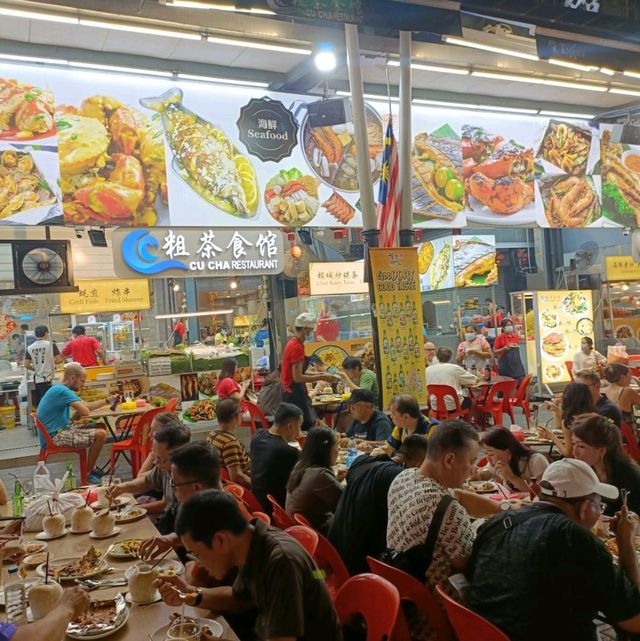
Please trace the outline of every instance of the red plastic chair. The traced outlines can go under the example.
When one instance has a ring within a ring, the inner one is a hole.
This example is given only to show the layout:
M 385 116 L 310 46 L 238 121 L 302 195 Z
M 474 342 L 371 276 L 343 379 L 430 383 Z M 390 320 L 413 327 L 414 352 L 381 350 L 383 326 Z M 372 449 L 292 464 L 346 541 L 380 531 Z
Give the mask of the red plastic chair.
M 640 462 L 640 447 L 633 430 L 629 424 L 623 421 L 621 424 L 621 432 L 625 442 L 627 452 L 632 459 L 637 462 Z
M 569 375 L 572 382 L 574 381 L 573 368 L 573 361 L 565 361 L 564 363 Z
M 490 388 L 485 401 L 476 403 L 476 410 L 480 412 L 486 413 L 491 415 L 495 425 L 501 425 L 504 408 L 504 399 L 512 396 L 516 386 L 516 380 L 509 381 L 501 381 L 493 384 Z
M 446 385 L 426 385 L 430 400 L 433 395 L 436 401 L 435 408 L 431 407 L 430 417 L 440 420 L 444 420 L 454 418 L 466 417 L 469 413 L 469 409 L 462 409 L 458 395 L 456 391 L 453 387 Z M 455 409 L 450 411 L 447 408 L 445 398 L 453 399 L 455 405 Z
M 249 415 L 249 427 L 250 425 L 252 436 L 259 428 L 269 429 L 270 425 L 263 412 L 257 405 L 248 401 L 244 401 L 244 406 Z
M 340 588 L 349 580 L 350 576 L 349 572 L 344 562 L 335 548 L 328 539 L 318 533 L 318 546 L 314 558 L 320 570 L 322 570 L 325 576 L 325 581 L 333 600 L 335 598 Z
M 231 480 L 228 472 L 226 468 L 222 466 L 220 468 L 220 477 L 221 481 L 226 482 L 231 482 Z
M 418 610 L 423 611 L 428 617 L 430 624 L 436 633 L 436 641 L 456 641 L 453 631 L 444 611 L 431 591 L 424 584 L 413 577 L 398 569 L 388 565 L 368 555 L 367 560 L 371 572 L 386 579 L 394 585 L 399 592 L 401 601 L 414 604 Z M 410 632 L 404 619 L 399 617 L 395 633 L 395 641 L 411 640 Z
M 110 457 L 110 474 L 114 473 L 117 456 L 118 453 L 130 452 L 133 478 L 136 477 L 139 469 L 147 455 L 144 438 L 145 432 L 147 433 L 155 416 L 166 411 L 165 408 L 158 408 L 148 411 L 143 414 L 135 426 L 133 435 L 130 438 L 112 443 Z
M 274 525 L 279 528 L 285 530 L 290 527 L 295 526 L 296 522 L 290 517 L 286 511 L 271 494 L 267 494 L 267 499 L 272 507 L 272 520 Z
M 514 407 L 520 407 L 524 413 L 527 425 L 529 428 L 530 416 L 530 410 L 528 398 L 528 388 L 533 377 L 532 374 L 528 374 L 522 381 L 514 397 L 513 398 L 505 396 L 503 400 L 503 411 L 507 413 L 510 416 L 512 423 L 515 423 L 514 412 Z
M 263 507 L 256 497 L 246 488 L 231 482 L 225 482 L 223 490 L 234 494 L 237 498 L 241 500 L 250 513 L 263 512 Z
M 144 459 L 148 456 L 152 449 L 153 441 L 150 431 L 151 423 L 149 422 L 145 427 L 142 437 L 144 448 Z M 178 398 L 174 397 L 167 401 L 166 405 L 160 408 L 153 410 L 154 414 L 152 420 L 156 415 L 164 413 L 174 413 L 178 402 Z
M 162 409 L 166 412 L 174 412 L 176 408 L 178 402 L 178 398 L 177 397 L 173 397 L 168 400 L 166 404 Z
M 313 529 L 313 527 L 306 517 L 299 513 L 295 513 L 293 518 L 296 522 L 302 526 L 308 527 Z
M 285 530 L 287 533 L 298 541 L 312 557 L 315 555 L 318 544 L 318 534 L 311 528 L 300 525 L 294 525 Z
M 254 512 L 252 516 L 257 519 L 261 520 L 267 524 L 267 525 L 271 525 L 271 520 L 269 516 L 266 514 L 262 512 Z
M 340 589 L 335 600 L 335 605 L 338 617 L 342 625 L 348 625 L 355 615 L 360 615 L 364 618 L 367 629 L 366 641 L 389 641 L 392 637 L 397 619 L 400 614 L 400 597 L 397 589 L 387 580 L 374 574 L 364 573 L 350 578 Z
M 55 444 L 52 439 L 43 423 L 37 418 L 34 412 L 31 415 L 35 425 L 45 441 L 45 447 L 40 449 L 38 461 L 46 461 L 49 456 L 57 454 L 77 454 L 79 458 L 80 470 L 80 479 L 82 485 L 88 485 L 87 454 L 87 448 L 74 448 L 60 447 Z
M 459 641 L 509 641 L 508 637 L 494 625 L 479 615 L 470 610 L 453 599 L 443 590 L 441 586 L 436 586 L 437 592 L 443 602 L 450 622 Z

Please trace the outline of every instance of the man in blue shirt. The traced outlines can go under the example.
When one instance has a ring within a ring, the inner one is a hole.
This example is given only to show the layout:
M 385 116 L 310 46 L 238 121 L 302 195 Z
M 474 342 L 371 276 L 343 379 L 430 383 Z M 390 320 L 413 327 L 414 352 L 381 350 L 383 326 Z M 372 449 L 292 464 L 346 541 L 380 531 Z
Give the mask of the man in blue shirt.
M 356 389 L 352 393 L 347 403 L 350 412 L 353 419 L 351 426 L 347 429 L 346 436 L 368 441 L 384 443 L 390 436 L 392 429 L 391 421 L 384 413 L 375 408 L 375 401 L 373 393 L 367 389 Z
M 70 427 L 71 417 L 71 409 L 75 409 L 75 417 L 89 416 L 91 411 L 108 405 L 113 400 L 109 398 L 91 402 L 84 402 L 77 394 L 82 388 L 86 379 L 86 370 L 77 363 L 71 363 L 65 367 L 62 384 L 53 385 L 42 398 L 37 409 L 37 417 L 42 423 L 56 445 L 60 447 L 88 448 L 88 469 L 92 470 L 88 476 L 88 480 L 92 483 L 99 483 L 103 472 L 95 467 L 96 462 L 108 435 L 106 429 L 100 429 L 80 427 Z M 40 433 L 40 446 L 45 449 L 46 442 Z
M 416 399 L 411 394 L 403 393 L 396 396 L 391 400 L 390 407 L 390 415 L 394 426 L 390 436 L 387 440 L 386 449 L 391 449 L 394 451 L 398 451 L 403 441 L 409 436 L 413 434 L 420 435 L 428 439 L 433 434 L 433 429 L 438 423 L 438 421 L 426 418 L 421 412 L 420 407 Z

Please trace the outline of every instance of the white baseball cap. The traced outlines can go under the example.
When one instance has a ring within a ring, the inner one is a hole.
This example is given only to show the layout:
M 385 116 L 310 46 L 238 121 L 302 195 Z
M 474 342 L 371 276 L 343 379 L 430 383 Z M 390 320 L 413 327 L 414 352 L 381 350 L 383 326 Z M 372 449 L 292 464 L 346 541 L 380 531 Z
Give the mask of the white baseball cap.
M 600 482 L 597 476 L 591 467 L 583 461 L 571 458 L 564 458 L 548 466 L 543 473 L 540 485 L 542 494 L 563 499 L 581 498 L 593 494 L 597 494 L 606 499 L 616 499 L 619 495 L 618 488 L 612 485 Z
M 316 317 L 309 313 L 305 312 L 298 315 L 295 320 L 294 327 L 307 328 L 311 329 L 315 329 L 317 322 Z

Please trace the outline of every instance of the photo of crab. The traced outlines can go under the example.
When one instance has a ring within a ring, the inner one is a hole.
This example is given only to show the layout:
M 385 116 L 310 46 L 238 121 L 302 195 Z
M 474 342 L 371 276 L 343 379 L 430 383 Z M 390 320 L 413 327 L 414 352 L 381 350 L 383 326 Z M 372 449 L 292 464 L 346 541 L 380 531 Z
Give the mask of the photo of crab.
M 159 115 L 144 112 L 114 96 L 92 95 L 72 104 L 59 104 L 56 109 L 61 181 L 65 223 L 70 224 L 89 224 L 151 226 L 168 222 L 167 191 L 164 138 Z
M 477 223 L 499 225 L 512 225 L 532 223 L 536 220 L 534 181 L 534 151 L 520 142 L 489 131 L 480 126 L 467 124 L 462 126 L 462 137 L 461 141 L 463 164 L 463 174 L 467 207 L 467 220 Z

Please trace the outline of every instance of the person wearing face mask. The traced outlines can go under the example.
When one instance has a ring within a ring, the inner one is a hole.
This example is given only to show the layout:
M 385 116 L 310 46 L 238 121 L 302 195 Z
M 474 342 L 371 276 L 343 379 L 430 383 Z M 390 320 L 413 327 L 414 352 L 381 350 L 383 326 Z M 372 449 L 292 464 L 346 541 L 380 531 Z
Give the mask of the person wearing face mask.
M 465 340 L 460 343 L 457 349 L 456 359 L 458 363 L 468 370 L 470 370 L 475 366 L 476 371 L 481 373 L 489 363 L 491 356 L 491 349 L 486 339 L 482 336 L 477 334 L 476 328 L 472 325 L 468 325 L 465 329 Z
M 619 552 L 619 564 L 615 563 L 606 545 L 591 532 L 602 512 L 602 498 L 613 500 L 619 495 L 617 487 L 601 482 L 589 465 L 579 460 L 567 458 L 547 466 L 540 483 L 541 492 L 539 500 L 517 511 L 509 510 L 492 518 L 479 528 L 466 573 L 471 586 L 465 592 L 466 606 L 490 621 L 512 641 L 536 641 L 543 639 L 570 641 L 593 641 L 597 638 L 594 620 L 600 611 L 607 621 L 633 634 L 640 632 L 640 572 L 634 548 L 634 538 L 638 528 L 638 518 L 623 507 L 611 522 Z
M 504 319 L 501 324 L 502 332 L 494 341 L 493 351 L 498 360 L 498 369 L 500 375 L 510 377 L 516 379 L 518 386 L 526 374 L 525 369 L 520 356 L 519 350 L 519 346 L 522 339 L 515 331 L 513 323 L 510 319 Z
M 573 357 L 573 373 L 586 370 L 599 371 L 606 366 L 607 362 L 606 358 L 596 350 L 594 348 L 593 341 L 590 337 L 586 336 L 581 339 L 581 350 Z
M 284 390 L 283 401 L 297 406 L 303 413 L 303 421 L 302 430 L 308 430 L 316 424 L 310 401 L 306 383 L 315 383 L 319 381 L 326 381 L 331 384 L 338 380 L 338 376 L 327 373 L 319 373 L 313 374 L 304 372 L 305 359 L 304 342 L 314 331 L 317 323 L 316 319 L 311 313 L 302 313 L 295 319 L 294 336 L 287 342 L 282 356 L 281 367 L 281 382 Z

